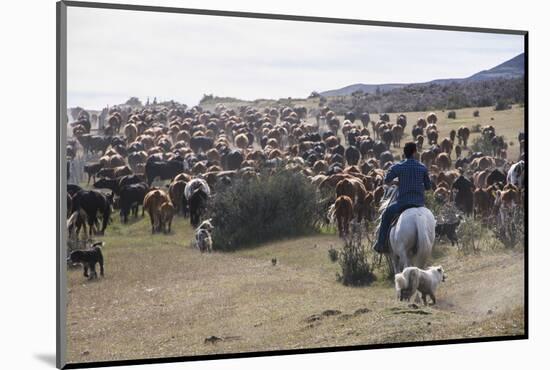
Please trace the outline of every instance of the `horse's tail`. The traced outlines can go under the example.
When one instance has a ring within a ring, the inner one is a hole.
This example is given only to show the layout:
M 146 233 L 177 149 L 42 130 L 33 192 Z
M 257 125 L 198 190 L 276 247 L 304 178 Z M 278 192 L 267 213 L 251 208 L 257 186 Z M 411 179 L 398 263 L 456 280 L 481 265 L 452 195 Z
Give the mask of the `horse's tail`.
M 430 225 L 428 218 L 430 214 L 423 213 L 425 214 L 415 217 L 416 223 L 416 234 L 417 234 L 415 250 L 415 254 L 421 254 L 422 260 L 428 257 L 431 251 L 433 241 L 431 235 L 430 230 L 433 225 Z M 426 209 L 427 213 L 430 211 Z

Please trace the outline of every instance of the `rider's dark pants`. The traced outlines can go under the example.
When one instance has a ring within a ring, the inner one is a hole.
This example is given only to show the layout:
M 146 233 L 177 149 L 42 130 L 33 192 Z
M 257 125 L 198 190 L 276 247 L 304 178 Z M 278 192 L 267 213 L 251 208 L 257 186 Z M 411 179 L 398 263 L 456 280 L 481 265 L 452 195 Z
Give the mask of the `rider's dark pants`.
M 383 246 L 385 245 L 390 225 L 393 219 L 408 206 L 407 204 L 393 203 L 385 209 L 381 217 L 381 222 L 379 230 L 378 239 L 378 245 Z

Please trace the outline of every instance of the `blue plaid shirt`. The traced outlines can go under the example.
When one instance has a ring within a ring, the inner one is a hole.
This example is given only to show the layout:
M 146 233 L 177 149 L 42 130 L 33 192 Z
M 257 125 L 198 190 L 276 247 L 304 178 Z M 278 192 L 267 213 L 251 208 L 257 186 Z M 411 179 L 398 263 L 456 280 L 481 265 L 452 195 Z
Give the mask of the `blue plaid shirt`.
M 424 191 L 431 189 L 431 181 L 430 181 L 427 168 L 421 163 L 414 159 L 408 159 L 392 165 L 386 175 L 384 181 L 388 185 L 396 176 L 399 180 L 397 203 L 404 205 L 409 205 L 424 206 L 425 204 Z

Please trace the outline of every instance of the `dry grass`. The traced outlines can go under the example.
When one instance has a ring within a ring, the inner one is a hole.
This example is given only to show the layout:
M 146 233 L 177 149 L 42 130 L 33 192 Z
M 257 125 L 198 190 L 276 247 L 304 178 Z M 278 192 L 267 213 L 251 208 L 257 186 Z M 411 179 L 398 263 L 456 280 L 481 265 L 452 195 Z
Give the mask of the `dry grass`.
M 347 288 L 336 281 L 337 264 L 330 263 L 327 252 L 331 245 L 340 248 L 341 242 L 333 235 L 319 235 L 270 243 L 260 247 L 231 253 L 202 254 L 188 246 L 192 233 L 187 220 L 176 218 L 172 235 L 149 235 L 149 219 L 145 218 L 126 226 L 120 226 L 117 220 L 107 231 L 104 248 L 106 277 L 90 283 L 84 279 L 80 270 L 70 269 L 68 275 L 68 305 L 67 310 L 68 362 L 78 362 L 286 349 L 503 335 L 516 335 L 524 333 L 523 312 L 523 251 L 488 251 L 476 256 L 460 256 L 455 249 L 447 246 L 438 246 L 436 262 L 444 266 L 449 276 L 437 296 L 439 300 L 436 306 L 412 309 L 396 300 L 391 282 L 381 278 L 368 288 Z M 210 335 L 225 339 L 214 343 L 204 343 Z M 277 258 L 277 265 L 272 267 L 271 258 Z

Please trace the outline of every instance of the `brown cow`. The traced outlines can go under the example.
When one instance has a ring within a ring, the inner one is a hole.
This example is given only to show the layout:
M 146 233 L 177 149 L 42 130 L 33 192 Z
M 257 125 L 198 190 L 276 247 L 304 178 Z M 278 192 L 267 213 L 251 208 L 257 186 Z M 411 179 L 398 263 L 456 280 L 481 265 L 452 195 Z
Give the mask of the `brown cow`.
M 458 130 L 457 132 L 458 140 L 458 144 L 461 145 L 466 148 L 468 147 L 468 141 L 470 134 L 470 130 L 469 128 L 465 126 L 461 126 Z
M 403 134 L 403 127 L 400 125 L 394 125 L 391 130 L 393 139 L 393 146 L 396 147 L 401 147 L 401 141 Z
M 360 180 L 352 178 L 345 178 L 337 183 L 335 190 L 336 190 L 336 196 L 347 195 L 356 203 L 358 199 L 362 199 L 366 194 L 366 190 L 363 184 Z
M 170 201 L 167 201 L 161 204 L 159 214 L 160 212 L 160 228 L 165 234 L 171 232 L 171 226 L 173 218 L 175 213 L 175 209 L 173 205 Z
M 444 138 L 441 142 L 440 144 L 441 148 L 442 151 L 445 152 L 450 155 L 452 151 L 453 145 L 453 143 L 450 138 Z
M 438 154 L 435 160 L 436 163 L 438 167 L 442 170 L 447 170 L 451 168 L 451 159 L 449 154 L 444 152 L 439 154 Z
M 334 214 L 336 218 L 339 235 L 341 237 L 343 237 L 349 233 L 349 224 L 353 217 L 353 203 L 351 198 L 347 196 L 343 195 L 337 198 L 334 204 Z
M 486 181 L 487 177 L 490 173 L 490 171 L 488 170 L 482 170 L 484 171 L 479 171 L 474 173 L 473 178 L 474 185 L 478 188 L 484 188 L 486 185 Z
M 492 190 L 479 188 L 474 191 L 473 197 L 474 199 L 474 218 L 477 218 L 479 215 L 482 219 L 486 219 L 490 214 L 493 208 L 495 197 Z
M 156 232 L 161 231 L 161 221 L 160 208 L 163 203 L 170 201 L 168 194 L 164 190 L 156 189 L 151 189 L 146 195 L 144 199 L 143 207 L 148 213 L 150 217 L 152 234 Z
M 127 166 L 123 165 L 124 166 L 115 167 L 113 170 L 113 177 L 119 177 L 123 176 L 130 175 L 133 173 L 131 169 Z
M 185 216 L 186 212 L 186 202 L 184 198 L 184 190 L 187 182 L 182 180 L 174 181 L 169 185 L 169 195 L 172 203 L 175 209 L 175 212 L 178 213 L 182 212 Z
M 461 157 L 462 151 L 462 150 L 461 146 L 457 145 L 456 144 L 455 149 L 456 157 L 457 159 Z

